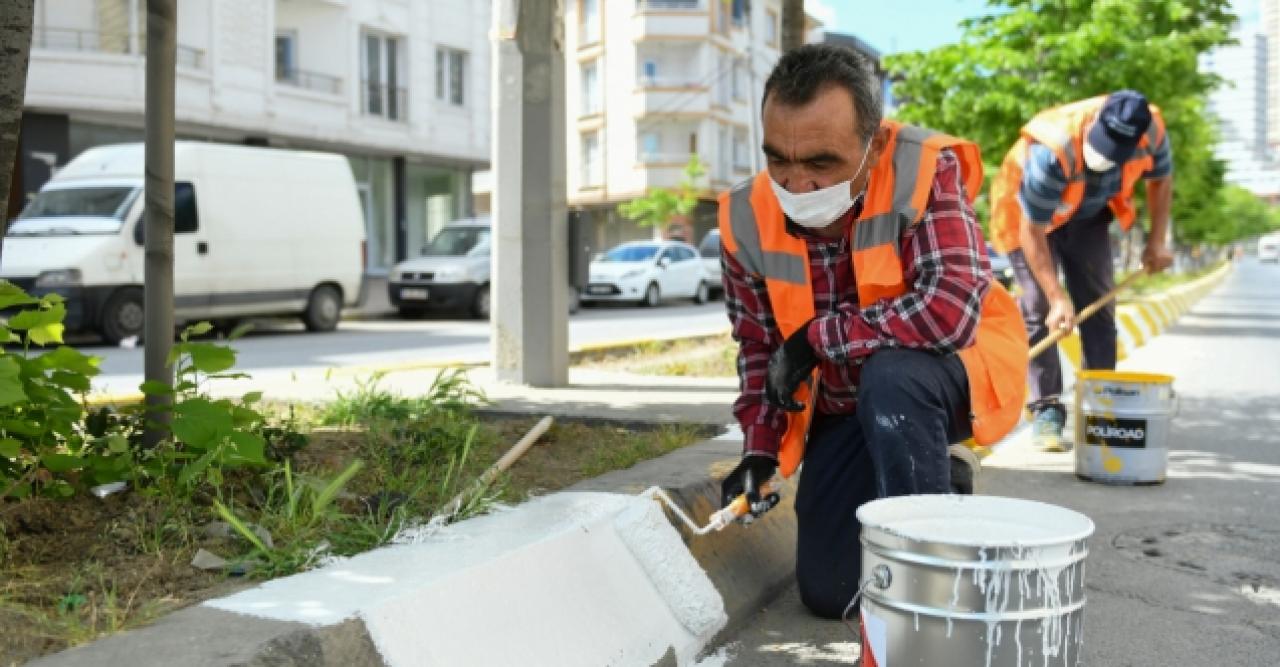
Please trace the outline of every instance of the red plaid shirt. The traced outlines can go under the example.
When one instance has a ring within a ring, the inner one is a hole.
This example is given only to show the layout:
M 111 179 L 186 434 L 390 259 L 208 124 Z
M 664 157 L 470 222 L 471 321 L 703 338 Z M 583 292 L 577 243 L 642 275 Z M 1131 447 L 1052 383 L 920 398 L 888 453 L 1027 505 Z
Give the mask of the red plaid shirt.
M 924 217 L 901 238 L 901 255 L 908 292 L 894 299 L 883 299 L 866 309 L 860 309 L 848 237 L 828 240 L 789 223 L 790 230 L 807 242 L 816 317 L 807 330 L 808 340 L 820 359 L 821 383 L 815 411 L 821 415 L 851 414 L 855 411 L 861 363 L 876 350 L 887 347 L 917 348 L 949 354 L 972 344 L 991 275 L 982 232 L 964 194 L 959 162 L 950 150 L 942 150 Z M 765 401 L 766 372 L 771 354 L 784 342 L 773 316 L 764 278 L 748 275 L 727 251 L 722 256 L 725 299 L 733 334 L 740 346 L 737 362 L 741 394 L 734 404 L 734 412 L 745 435 L 745 453 L 776 456 L 786 424 L 785 412 Z M 861 202 L 842 219 L 848 225 L 861 213 Z

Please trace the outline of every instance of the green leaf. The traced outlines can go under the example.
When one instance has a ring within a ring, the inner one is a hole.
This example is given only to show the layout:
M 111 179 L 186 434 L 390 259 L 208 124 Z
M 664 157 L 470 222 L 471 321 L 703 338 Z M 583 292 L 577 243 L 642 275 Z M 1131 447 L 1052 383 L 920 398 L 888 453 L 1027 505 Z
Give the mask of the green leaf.
M 265 463 L 265 440 L 259 435 L 243 431 L 234 431 L 229 435 L 229 439 L 236 446 L 228 453 L 246 463 L 260 464 Z
M 182 443 L 201 449 L 208 449 L 221 443 L 233 429 L 232 416 L 226 406 L 217 404 L 201 397 L 184 401 L 175 407 L 172 428 L 174 434 Z
M 56 371 L 50 375 L 50 381 L 55 384 L 75 391 L 86 392 L 90 391 L 90 379 L 81 374 L 63 371 Z
M 21 444 L 18 440 L 11 438 L 2 438 L 0 441 L 0 457 L 11 458 L 9 459 L 17 458 L 21 453 L 22 448 Z
M 8 281 L 0 281 L 0 310 L 14 307 L 35 304 L 39 301 L 32 297 L 20 288 Z
M 150 380 L 140 384 L 139 388 L 142 393 L 148 396 L 169 396 L 174 394 L 174 389 L 165 383 L 160 381 Z
M 185 347 L 192 360 L 192 364 L 197 371 L 207 374 L 214 374 L 223 372 L 233 367 L 236 361 L 236 352 L 228 347 L 210 343 L 187 343 Z
M 40 456 L 40 460 L 42 465 L 51 472 L 56 473 L 65 473 L 82 468 L 86 461 L 80 457 L 63 454 L 51 453 L 47 453 Z
M 120 435 L 111 435 L 106 438 L 107 446 L 108 451 L 115 454 L 123 454 L 129 452 L 129 444 L 128 439 Z
M 27 401 L 28 397 L 24 389 L 24 384 L 20 376 L 21 370 L 17 360 L 9 356 L 1 356 L 0 361 L 0 406 L 6 406 Z
M 245 394 L 242 398 L 241 403 L 248 405 L 253 404 L 261 401 L 263 397 L 263 392 L 259 391 L 253 391 Z
M 250 332 L 254 330 L 255 326 L 252 322 L 244 322 L 235 327 L 227 336 L 227 341 L 234 341 L 238 340 Z
M 191 337 L 196 337 L 205 335 L 213 330 L 213 325 L 207 321 L 203 321 L 187 326 L 182 332 L 181 336 L 184 341 Z
M 9 320 L 7 326 L 14 330 L 23 330 L 42 329 L 55 325 L 61 325 L 65 317 L 66 311 L 65 304 L 58 303 L 37 309 L 28 309 L 20 312 Z
M 229 524 L 243 537 L 253 545 L 257 550 L 266 555 L 270 556 L 270 551 L 256 533 L 252 530 L 229 509 L 218 500 L 214 500 L 215 510 L 220 517 Z
M 100 364 L 102 360 L 100 357 L 86 355 L 70 347 L 62 346 L 36 357 L 36 361 L 40 363 L 45 368 L 63 370 L 88 376 L 96 376 L 100 371 Z

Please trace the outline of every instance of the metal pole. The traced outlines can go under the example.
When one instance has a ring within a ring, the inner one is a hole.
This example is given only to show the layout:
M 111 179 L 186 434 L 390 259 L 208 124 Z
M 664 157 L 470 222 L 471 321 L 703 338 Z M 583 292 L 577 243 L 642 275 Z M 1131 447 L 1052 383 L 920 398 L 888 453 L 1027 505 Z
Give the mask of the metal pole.
M 499 379 L 536 386 L 564 386 L 568 379 L 568 328 L 567 215 L 565 204 L 565 133 L 563 31 L 563 0 L 494 0 L 494 139 L 493 143 L 495 251 L 492 291 L 493 365 Z
M 174 336 L 173 238 L 174 226 L 174 121 L 176 42 L 176 0 L 147 0 L 145 122 L 145 189 L 146 215 L 144 292 L 145 300 L 145 380 L 173 387 L 173 368 L 167 363 Z M 152 394 L 147 397 L 148 422 L 143 443 L 152 447 L 163 439 L 168 429 L 170 396 Z

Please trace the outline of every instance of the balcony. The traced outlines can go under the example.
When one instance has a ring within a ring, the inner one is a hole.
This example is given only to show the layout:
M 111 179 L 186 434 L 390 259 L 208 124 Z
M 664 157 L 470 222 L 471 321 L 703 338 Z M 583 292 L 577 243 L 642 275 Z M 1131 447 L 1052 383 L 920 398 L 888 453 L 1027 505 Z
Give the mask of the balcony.
M 660 114 L 680 115 L 709 113 L 711 109 L 711 93 L 709 88 L 704 85 L 677 80 L 672 86 L 641 87 L 635 91 L 632 108 L 636 117 Z
M 361 87 L 362 94 L 361 105 L 362 113 L 367 116 L 380 117 L 393 122 L 408 123 L 408 93 L 406 88 L 389 86 L 366 80 Z
M 86 52 L 144 56 L 146 50 L 145 37 L 132 35 L 126 32 L 105 32 L 90 30 L 55 28 L 39 26 L 32 29 L 32 50 L 72 52 Z M 205 69 L 205 50 L 179 44 L 176 48 L 176 62 L 178 66 L 194 69 Z
M 633 35 L 636 40 L 670 37 L 687 38 L 691 37 L 704 38 L 708 36 L 710 26 L 705 2 L 701 0 L 638 0 L 633 21 Z
M 320 93 L 332 95 L 342 95 L 342 79 L 338 77 L 294 68 L 276 67 L 275 79 L 278 84 L 299 88 Z

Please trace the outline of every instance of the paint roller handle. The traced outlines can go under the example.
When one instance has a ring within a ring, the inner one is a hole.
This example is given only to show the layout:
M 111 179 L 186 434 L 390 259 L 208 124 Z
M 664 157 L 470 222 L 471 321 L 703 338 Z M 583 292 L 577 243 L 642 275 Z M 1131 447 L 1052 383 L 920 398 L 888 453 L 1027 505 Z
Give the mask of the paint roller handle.
M 1117 297 L 1120 292 L 1131 284 L 1139 277 L 1145 274 L 1146 270 L 1139 270 L 1129 275 L 1109 291 L 1077 313 L 1074 321 L 1077 325 L 1086 320 L 1100 310 Z M 1073 330 L 1071 329 L 1059 329 L 1052 332 L 1036 344 L 1029 350 L 1028 357 L 1034 359 L 1051 347 Z
M 775 490 L 771 482 L 764 482 L 757 488 L 760 500 L 753 508 L 744 493 L 738 496 L 727 506 L 712 514 L 709 523 L 715 530 L 721 530 L 737 519 L 748 517 L 757 518 L 780 503 L 780 496 Z

